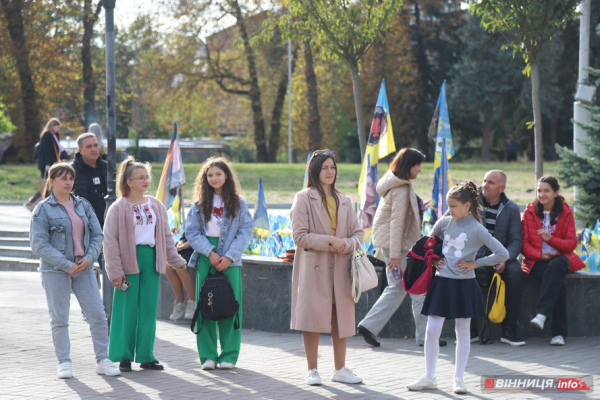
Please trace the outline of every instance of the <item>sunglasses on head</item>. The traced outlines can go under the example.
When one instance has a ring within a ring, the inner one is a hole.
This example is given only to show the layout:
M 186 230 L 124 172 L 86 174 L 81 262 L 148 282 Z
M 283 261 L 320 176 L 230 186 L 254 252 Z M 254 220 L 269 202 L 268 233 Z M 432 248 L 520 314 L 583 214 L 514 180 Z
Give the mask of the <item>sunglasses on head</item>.
M 327 149 L 325 150 L 318 150 L 313 152 L 312 157 L 317 156 L 322 156 L 326 155 L 333 156 L 334 154 L 332 150 Z

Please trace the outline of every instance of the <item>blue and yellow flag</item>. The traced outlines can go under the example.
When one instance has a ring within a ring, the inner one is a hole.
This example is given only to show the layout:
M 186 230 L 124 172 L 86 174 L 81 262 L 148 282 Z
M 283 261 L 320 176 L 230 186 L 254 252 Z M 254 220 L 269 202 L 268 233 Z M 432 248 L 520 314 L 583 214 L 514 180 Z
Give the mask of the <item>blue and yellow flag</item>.
M 442 217 L 447 210 L 446 197 L 450 184 L 450 176 L 449 165 L 445 148 L 445 141 L 442 142 L 441 162 L 440 166 L 435 171 L 434 180 L 438 183 L 434 187 L 434 199 L 437 206 L 437 215 L 438 219 Z
M 377 178 L 377 165 L 379 160 L 396 151 L 386 90 L 385 85 L 385 80 L 382 80 L 368 139 L 359 180 L 358 189 L 362 211 L 360 220 L 361 226 L 365 230 L 365 238 L 369 236 L 374 214 L 377 204 L 373 207 L 370 203 L 373 198 L 373 192 L 376 196 L 376 187 L 377 179 L 373 180 L 373 170 Z
M 445 197 L 448 189 L 453 184 L 449 170 L 448 162 L 455 154 L 453 144 L 447 103 L 446 98 L 446 81 L 444 80 L 428 133 L 429 138 L 435 138 L 434 179 L 433 186 L 433 206 L 437 211 L 437 215 L 441 216 L 446 209 Z M 444 159 L 445 159 L 446 166 L 443 172 L 440 168 Z M 441 182 L 445 184 L 445 189 L 440 187 Z
M 172 233 L 177 241 L 180 237 L 185 225 L 184 208 L 182 190 L 182 186 L 186 183 L 178 137 L 177 121 L 174 121 L 174 130 L 157 191 L 156 197 L 161 201 L 173 216 L 170 222 Z
M 267 237 L 270 232 L 270 228 L 263 185 L 261 176 L 259 179 L 259 184 L 257 196 L 257 199 L 254 210 L 254 230 L 257 236 L 263 237 Z

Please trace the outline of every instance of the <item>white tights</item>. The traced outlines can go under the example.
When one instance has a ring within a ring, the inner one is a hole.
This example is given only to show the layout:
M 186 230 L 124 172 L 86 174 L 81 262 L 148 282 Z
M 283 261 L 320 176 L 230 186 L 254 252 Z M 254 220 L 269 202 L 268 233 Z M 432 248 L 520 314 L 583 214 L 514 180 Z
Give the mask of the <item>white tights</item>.
M 437 361 L 439 353 L 439 340 L 445 318 L 438 316 L 428 316 L 427 323 L 424 350 L 426 362 L 426 376 L 430 379 L 434 380 L 436 376 Z M 457 318 L 455 321 L 455 329 L 457 341 L 456 347 L 455 377 L 462 379 L 467 362 L 470 350 L 470 318 Z

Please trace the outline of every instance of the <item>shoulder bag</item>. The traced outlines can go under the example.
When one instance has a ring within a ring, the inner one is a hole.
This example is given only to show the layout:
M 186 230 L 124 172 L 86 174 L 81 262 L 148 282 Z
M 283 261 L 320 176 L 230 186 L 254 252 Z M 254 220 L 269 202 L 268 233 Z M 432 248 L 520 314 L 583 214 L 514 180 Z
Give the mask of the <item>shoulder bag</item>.
M 378 286 L 378 280 L 376 272 L 372 264 L 369 260 L 367 256 L 362 250 L 360 241 L 356 237 L 352 237 L 355 244 L 355 250 L 353 255 L 351 258 L 351 266 L 350 270 L 352 282 L 352 296 L 355 302 L 358 302 L 362 293 L 377 286 Z

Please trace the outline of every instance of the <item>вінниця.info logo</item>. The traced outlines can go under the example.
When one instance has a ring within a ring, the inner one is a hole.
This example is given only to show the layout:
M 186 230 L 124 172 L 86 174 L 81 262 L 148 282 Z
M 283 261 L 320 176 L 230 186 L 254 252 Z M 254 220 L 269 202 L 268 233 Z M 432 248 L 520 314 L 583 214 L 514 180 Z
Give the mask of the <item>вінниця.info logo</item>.
M 481 384 L 483 392 L 488 391 L 592 391 L 593 387 L 593 377 L 590 375 L 570 377 L 565 376 L 547 377 L 522 375 L 518 376 L 515 375 L 511 376 L 481 377 Z

